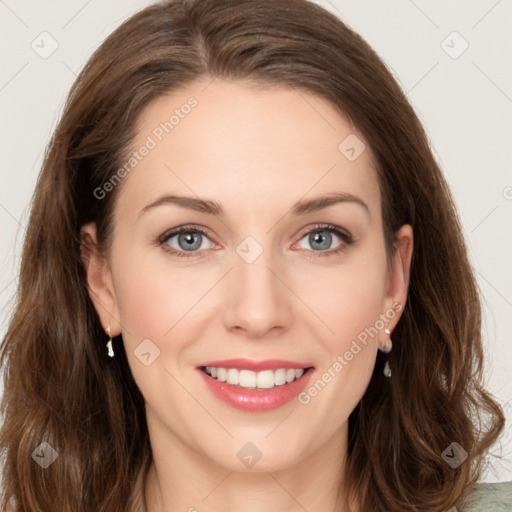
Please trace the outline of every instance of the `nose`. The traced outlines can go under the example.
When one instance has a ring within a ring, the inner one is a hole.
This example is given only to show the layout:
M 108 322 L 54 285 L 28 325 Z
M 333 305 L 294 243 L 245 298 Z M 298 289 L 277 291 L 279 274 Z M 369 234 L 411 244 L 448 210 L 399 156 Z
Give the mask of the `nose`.
M 274 336 L 290 327 L 292 318 L 293 294 L 287 286 L 286 272 L 279 266 L 278 267 L 269 250 L 264 252 L 254 261 L 250 263 L 235 254 L 233 270 L 229 274 L 225 284 L 228 297 L 224 311 L 224 324 L 227 329 L 252 339 L 258 339 L 268 336 L 270 332 L 275 331 Z

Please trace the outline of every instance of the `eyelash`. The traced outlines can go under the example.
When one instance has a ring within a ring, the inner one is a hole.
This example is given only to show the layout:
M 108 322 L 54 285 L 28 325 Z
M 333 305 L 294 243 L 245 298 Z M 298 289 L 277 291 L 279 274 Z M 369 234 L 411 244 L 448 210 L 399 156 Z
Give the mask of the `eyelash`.
M 325 251 L 315 251 L 304 249 L 308 253 L 306 256 L 311 258 L 322 257 L 328 257 L 341 254 L 345 250 L 347 246 L 351 245 L 354 241 L 353 237 L 346 231 L 334 225 L 328 224 L 315 224 L 312 228 L 300 234 L 300 240 L 310 233 L 321 232 L 326 231 L 334 234 L 344 242 L 338 248 Z M 184 233 L 199 233 L 208 238 L 207 232 L 199 226 L 191 225 L 186 225 L 167 232 L 158 237 L 158 244 L 167 252 L 175 256 L 188 258 L 197 257 L 205 257 L 206 250 L 196 251 L 178 251 L 165 244 L 169 239 L 177 235 Z

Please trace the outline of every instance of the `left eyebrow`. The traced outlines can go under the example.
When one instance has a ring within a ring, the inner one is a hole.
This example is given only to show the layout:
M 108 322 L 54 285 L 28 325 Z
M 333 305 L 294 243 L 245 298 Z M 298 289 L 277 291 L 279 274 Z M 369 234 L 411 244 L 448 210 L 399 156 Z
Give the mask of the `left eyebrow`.
M 360 198 L 351 194 L 340 192 L 335 192 L 328 195 L 315 198 L 310 200 L 297 202 L 292 208 L 292 215 L 301 215 L 323 209 L 337 203 L 354 203 L 361 206 L 369 215 L 369 208 L 365 202 Z
M 224 217 L 225 213 L 223 207 L 218 203 L 211 200 L 205 200 L 192 197 L 173 195 L 165 195 L 146 206 L 139 212 L 139 216 L 151 209 L 166 204 L 173 204 L 183 208 L 188 209 L 215 216 Z M 293 205 L 291 211 L 294 216 L 302 215 L 323 209 L 337 203 L 354 203 L 361 206 L 369 214 L 369 209 L 366 203 L 360 198 L 351 194 L 340 192 L 335 192 L 328 195 L 319 197 L 305 201 L 299 201 Z

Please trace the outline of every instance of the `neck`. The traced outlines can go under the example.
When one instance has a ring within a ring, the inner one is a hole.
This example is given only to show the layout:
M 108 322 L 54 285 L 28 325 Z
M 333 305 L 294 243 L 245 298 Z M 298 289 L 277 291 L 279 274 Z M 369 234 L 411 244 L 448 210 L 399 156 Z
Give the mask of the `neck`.
M 292 467 L 274 471 L 250 471 L 238 472 L 225 468 L 184 444 L 171 439 L 157 447 L 153 445 L 153 460 L 145 484 L 146 512 L 173 512 L 177 511 L 198 512 L 221 512 L 242 510 L 246 512 L 280 512 L 284 510 L 295 512 L 307 510 L 323 510 L 327 512 L 340 512 L 341 508 L 337 500 L 343 481 L 343 467 L 345 458 L 347 431 L 345 426 L 342 431 L 336 431 L 327 443 L 301 460 Z

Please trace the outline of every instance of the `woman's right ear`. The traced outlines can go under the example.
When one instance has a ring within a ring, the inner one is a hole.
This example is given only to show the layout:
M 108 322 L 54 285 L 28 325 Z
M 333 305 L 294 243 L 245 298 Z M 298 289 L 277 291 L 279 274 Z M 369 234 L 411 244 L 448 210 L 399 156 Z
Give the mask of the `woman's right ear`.
M 110 324 L 112 336 L 118 335 L 121 330 L 117 300 L 113 284 L 113 280 L 108 261 L 100 252 L 98 248 L 96 224 L 93 222 L 82 225 L 80 232 L 80 244 L 81 258 L 85 268 L 87 289 L 104 329 Z

